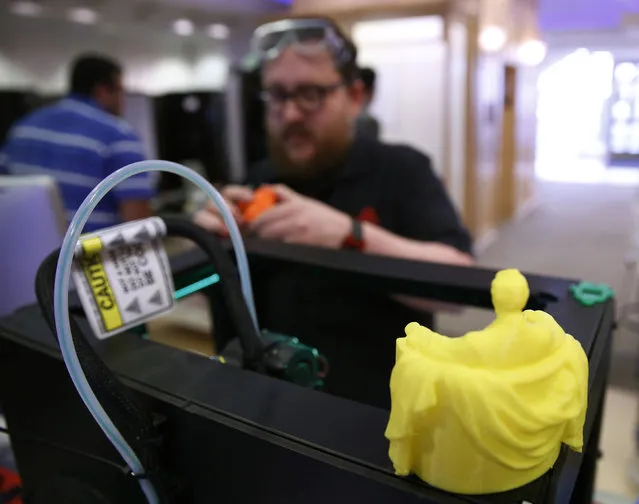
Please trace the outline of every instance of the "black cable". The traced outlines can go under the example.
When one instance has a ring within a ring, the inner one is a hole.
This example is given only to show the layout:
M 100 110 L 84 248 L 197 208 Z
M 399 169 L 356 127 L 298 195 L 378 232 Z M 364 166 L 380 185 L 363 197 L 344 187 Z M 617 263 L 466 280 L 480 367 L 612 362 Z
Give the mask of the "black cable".
M 83 370 L 94 394 L 122 435 L 138 457 L 158 495 L 160 504 L 168 504 L 170 500 L 163 481 L 160 465 L 159 447 L 156 441 L 160 436 L 152 413 L 145 408 L 131 390 L 124 386 L 102 360 L 88 341 L 74 318 L 70 316 L 70 328 L 75 348 Z M 35 287 L 37 300 L 44 318 L 53 335 L 56 335 L 53 294 L 59 250 L 50 254 L 40 266 L 36 275 Z
M 173 476 L 162 470 L 160 458 L 162 439 L 155 422 L 156 418 L 138 399 L 131 389 L 124 386 L 98 355 L 83 333 L 75 319 L 70 317 L 71 336 L 84 373 L 95 396 L 109 417 L 138 457 L 147 474 L 130 476 L 148 478 L 157 490 L 161 504 L 169 504 L 168 487 Z M 190 239 L 204 251 L 222 279 L 220 300 L 224 304 L 243 352 L 243 367 L 262 371 L 262 359 L 264 352 L 264 344 L 258 331 L 255 327 L 241 290 L 237 269 L 217 238 L 202 228 L 182 218 L 168 216 L 164 218 L 169 236 L 177 236 Z M 36 295 L 45 320 L 52 333 L 56 334 L 53 293 L 59 250 L 49 255 L 42 263 L 36 275 Z M 120 470 L 128 471 L 118 464 L 110 463 Z M 88 456 L 83 453 L 75 453 L 80 456 Z
M 259 333 L 254 324 L 242 292 L 237 269 L 235 265 L 217 237 L 206 230 L 181 217 L 165 216 L 163 219 L 166 225 L 168 236 L 185 238 L 191 240 L 204 251 L 222 281 L 218 284 L 222 294 L 216 297 L 215 302 L 222 304 L 228 321 L 239 341 L 243 354 L 243 367 L 256 370 L 261 370 L 265 346 Z M 224 346 L 221 342 L 216 341 L 216 347 L 220 348 Z
M 129 468 L 105 458 L 62 445 L 49 440 L 20 431 L 0 427 L 0 433 L 6 434 L 11 437 L 24 439 L 49 446 L 55 449 L 86 458 L 109 466 L 124 474 L 130 474 L 131 472 Z

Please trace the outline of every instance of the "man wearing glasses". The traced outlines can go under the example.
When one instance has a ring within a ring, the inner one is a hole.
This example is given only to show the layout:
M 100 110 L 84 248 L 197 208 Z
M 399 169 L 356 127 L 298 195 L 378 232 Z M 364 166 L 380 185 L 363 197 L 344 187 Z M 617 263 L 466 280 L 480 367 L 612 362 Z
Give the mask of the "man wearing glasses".
M 234 209 L 240 226 L 262 238 L 312 246 L 355 249 L 365 253 L 460 265 L 472 265 L 471 241 L 435 172 L 428 157 L 407 146 L 387 145 L 355 133 L 355 123 L 364 101 L 364 91 L 356 61 L 357 49 L 332 21 L 325 19 L 288 19 L 261 26 L 254 34 L 253 47 L 260 60 L 270 158 L 250 170 L 245 186 L 228 186 L 223 193 Z M 432 327 L 432 314 L 423 310 L 434 307 L 428 301 L 387 296 L 352 285 L 336 285 L 317 277 L 301 276 L 293 267 L 267 270 L 253 269 L 258 309 L 263 327 L 298 337 L 326 354 L 332 366 L 327 388 L 338 395 L 386 407 L 387 400 L 379 402 L 379 387 L 387 387 L 394 358 L 394 342 L 408 322 L 416 321 Z M 280 203 L 250 223 L 243 222 L 235 204 L 251 198 L 254 187 L 273 184 Z M 194 217 L 197 223 L 220 234 L 226 231 L 217 211 L 211 206 Z M 340 349 L 328 348 L 323 334 L 340 334 Z

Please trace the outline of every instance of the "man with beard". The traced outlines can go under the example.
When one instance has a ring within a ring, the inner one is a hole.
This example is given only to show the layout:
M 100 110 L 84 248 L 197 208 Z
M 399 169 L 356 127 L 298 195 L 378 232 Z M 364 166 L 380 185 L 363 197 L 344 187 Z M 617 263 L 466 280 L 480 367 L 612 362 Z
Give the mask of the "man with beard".
M 256 30 L 253 43 L 261 62 L 270 158 L 250 170 L 245 186 L 229 186 L 223 191 L 241 227 L 261 238 L 335 249 L 348 248 L 371 254 L 460 265 L 472 265 L 471 239 L 461 223 L 441 183 L 435 175 L 428 157 L 407 146 L 387 145 L 355 133 L 355 122 L 362 107 L 364 92 L 356 64 L 356 48 L 330 19 L 290 19 L 264 25 Z M 413 320 L 432 327 L 429 301 L 381 294 L 355 285 L 338 285 L 317 275 L 304 274 L 292 266 L 262 268 L 252 264 L 257 306 L 262 327 L 297 337 L 324 353 L 332 365 L 326 388 L 334 394 L 383 407 L 388 407 L 388 382 L 394 361 L 396 337 L 402 337 L 404 327 Z M 273 185 L 280 202 L 249 224 L 244 222 L 235 204 L 251 199 L 254 187 Z M 227 232 L 215 208 L 211 206 L 195 215 L 195 222 L 222 235 Z

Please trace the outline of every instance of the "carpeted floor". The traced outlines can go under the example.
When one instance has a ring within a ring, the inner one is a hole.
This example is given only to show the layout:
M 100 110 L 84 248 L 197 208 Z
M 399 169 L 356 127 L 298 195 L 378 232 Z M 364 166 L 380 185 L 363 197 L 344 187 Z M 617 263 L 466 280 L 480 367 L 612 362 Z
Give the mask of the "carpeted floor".
M 639 206 L 639 194 L 635 188 L 627 186 L 553 183 L 540 183 L 538 194 L 538 207 L 527 217 L 511 224 L 502 230 L 497 241 L 479 256 L 480 264 L 493 268 L 515 267 L 527 272 L 558 276 L 609 284 L 618 294 L 618 302 L 623 305 L 628 302 L 628 295 L 623 288 L 633 277 L 626 268 L 624 260 L 631 243 L 630 234 L 633 223 L 632 211 L 634 202 Z M 621 326 L 614 335 L 612 372 L 606 406 L 601 448 L 604 455 L 599 465 L 597 483 L 599 502 L 606 504 L 634 501 L 639 491 L 629 474 L 637 467 L 634 435 L 637 411 L 639 406 L 635 369 L 639 358 L 639 332 Z M 437 328 L 446 335 L 460 335 L 472 329 L 479 329 L 492 320 L 492 313 L 487 310 L 468 309 L 461 315 L 439 315 Z
M 608 283 L 617 290 L 621 287 L 623 275 L 623 257 L 627 249 L 632 222 L 631 212 L 633 203 L 639 196 L 635 188 L 626 186 L 549 183 L 540 183 L 538 190 L 538 206 L 529 216 L 508 226 L 500 235 L 499 239 L 480 256 L 480 263 L 492 267 L 513 266 L 529 272 L 582 279 Z
M 609 284 L 618 293 L 620 304 L 626 303 L 627 295 L 623 293 L 624 279 L 627 275 L 624 259 L 630 245 L 630 233 L 633 222 L 632 211 L 634 202 L 639 206 L 639 194 L 635 187 L 614 185 L 574 184 L 543 182 L 538 185 L 538 206 L 526 217 L 505 227 L 500 233 L 498 239 L 478 256 L 479 263 L 492 268 L 514 267 L 526 272 L 571 278 Z M 616 332 L 614 346 L 615 362 L 612 385 L 628 388 L 635 388 L 634 363 L 639 347 L 637 343 L 639 334 L 622 328 Z M 453 336 L 463 334 L 469 330 L 481 328 L 492 319 L 492 313 L 486 310 L 468 309 L 461 316 L 451 315 L 439 315 L 438 324 L 440 331 Z

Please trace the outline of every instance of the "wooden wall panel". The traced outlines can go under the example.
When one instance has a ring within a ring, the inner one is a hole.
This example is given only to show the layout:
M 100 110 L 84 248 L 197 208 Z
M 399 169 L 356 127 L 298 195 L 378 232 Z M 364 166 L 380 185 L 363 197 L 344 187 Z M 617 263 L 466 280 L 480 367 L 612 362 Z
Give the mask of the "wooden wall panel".
M 480 56 L 477 41 L 479 30 L 479 22 L 477 18 L 468 16 L 465 20 L 467 31 L 467 60 L 466 93 L 465 142 L 466 149 L 464 191 L 464 204 L 462 213 L 465 223 L 474 236 L 479 225 L 477 210 L 477 180 L 476 161 L 477 157 L 476 124 L 476 110 L 479 60 Z
M 500 158 L 503 90 L 502 69 L 502 62 L 499 57 L 482 55 L 479 60 L 475 110 L 477 152 L 475 168 L 477 184 L 475 188 L 476 196 L 476 218 L 473 230 L 475 238 L 480 239 L 488 233 L 494 232 L 499 223 L 498 210 L 498 198 L 500 179 Z
M 510 65 L 506 65 L 503 73 L 504 85 L 504 94 L 502 120 L 502 132 L 500 154 L 500 189 L 498 197 L 498 217 L 501 222 L 510 220 L 515 214 L 517 203 L 517 188 L 516 165 L 517 159 L 516 116 L 516 105 L 518 97 L 517 86 L 518 69 Z
M 493 232 L 499 223 L 497 200 L 499 189 L 499 176 L 501 135 L 502 87 L 501 74 L 502 64 L 499 57 L 481 54 L 478 45 L 479 22 L 477 18 L 467 17 L 468 37 L 468 64 L 466 107 L 466 158 L 465 197 L 463 213 L 465 222 L 476 240 L 481 240 L 489 233 Z
M 537 122 L 537 90 L 538 68 L 522 67 L 518 69 L 517 84 L 517 100 L 515 113 L 517 150 L 515 175 L 516 179 L 516 206 L 515 215 L 525 212 L 534 205 L 536 193 L 535 188 L 536 177 L 535 172 L 535 157 Z
M 535 192 L 535 154 L 536 138 L 537 70 L 533 68 L 506 66 L 504 74 L 504 81 L 506 87 L 503 116 L 500 176 L 499 217 L 502 222 L 506 222 L 525 212 L 534 204 Z

